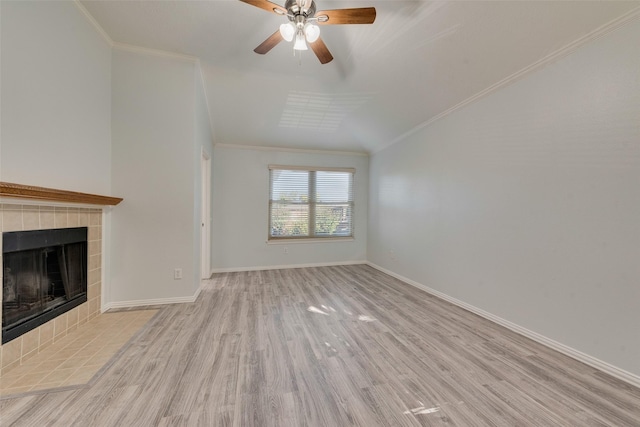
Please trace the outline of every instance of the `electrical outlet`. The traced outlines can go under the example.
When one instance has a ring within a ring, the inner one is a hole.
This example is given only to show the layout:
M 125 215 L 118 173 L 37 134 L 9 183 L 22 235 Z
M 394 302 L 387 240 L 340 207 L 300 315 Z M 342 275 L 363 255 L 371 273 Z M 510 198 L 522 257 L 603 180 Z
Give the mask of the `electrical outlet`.
M 174 280 L 177 280 L 182 279 L 182 269 L 180 268 L 175 268 L 174 271 Z
M 286 254 L 288 254 L 288 247 L 284 247 L 283 249 L 283 253 Z

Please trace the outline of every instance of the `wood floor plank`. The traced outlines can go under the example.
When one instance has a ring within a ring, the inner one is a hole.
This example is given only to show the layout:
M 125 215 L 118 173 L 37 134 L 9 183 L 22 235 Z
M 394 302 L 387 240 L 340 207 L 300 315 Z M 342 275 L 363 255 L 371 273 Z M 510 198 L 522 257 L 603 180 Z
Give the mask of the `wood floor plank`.
M 640 426 L 640 390 L 367 266 L 355 265 L 217 274 L 205 284 L 197 302 L 165 306 L 143 330 L 86 388 L 0 398 L 0 426 L 293 426 L 532 426 Z

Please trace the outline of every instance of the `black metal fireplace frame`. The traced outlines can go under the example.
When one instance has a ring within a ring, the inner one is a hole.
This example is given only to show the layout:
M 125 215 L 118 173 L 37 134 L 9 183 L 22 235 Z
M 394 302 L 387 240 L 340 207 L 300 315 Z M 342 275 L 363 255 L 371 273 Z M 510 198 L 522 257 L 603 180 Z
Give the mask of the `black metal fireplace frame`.
M 2 233 L 3 245 L 2 250 L 4 263 L 4 254 L 16 252 L 75 243 L 85 243 L 85 268 L 88 273 L 88 249 L 87 245 L 88 227 L 82 227 L 73 228 L 11 232 Z M 34 318 L 9 328 L 2 325 L 2 345 L 24 334 L 65 313 L 87 301 L 87 290 L 82 294 L 69 300 L 63 304 L 42 313 Z M 85 283 L 85 289 L 88 289 L 88 283 Z

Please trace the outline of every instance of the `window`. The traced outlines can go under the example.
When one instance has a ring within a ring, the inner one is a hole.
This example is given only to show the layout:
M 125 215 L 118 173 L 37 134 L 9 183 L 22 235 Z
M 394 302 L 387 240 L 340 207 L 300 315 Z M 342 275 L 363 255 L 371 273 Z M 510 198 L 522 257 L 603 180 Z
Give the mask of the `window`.
M 353 237 L 353 177 L 356 169 L 346 168 L 315 168 L 284 166 L 269 166 L 270 172 L 269 233 L 269 240 L 305 238 Z

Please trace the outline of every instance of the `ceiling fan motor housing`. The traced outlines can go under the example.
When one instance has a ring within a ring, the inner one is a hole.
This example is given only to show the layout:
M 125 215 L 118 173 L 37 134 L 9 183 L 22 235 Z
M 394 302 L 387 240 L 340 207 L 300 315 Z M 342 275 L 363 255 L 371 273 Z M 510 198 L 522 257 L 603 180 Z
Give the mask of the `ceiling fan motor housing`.
M 304 0 L 287 0 L 284 6 L 288 13 L 287 14 L 290 20 L 296 24 L 300 21 L 304 22 L 308 18 L 314 17 L 316 10 L 316 6 L 314 1 Z M 301 18 L 296 19 L 299 15 Z

